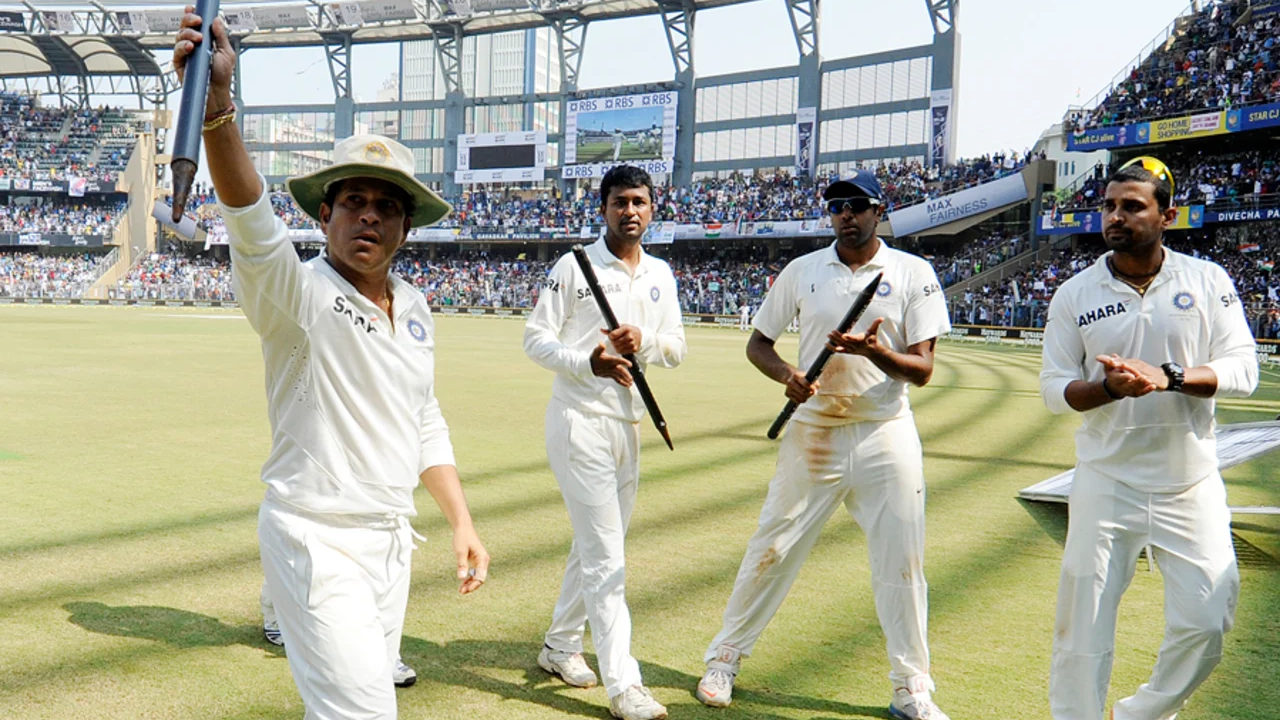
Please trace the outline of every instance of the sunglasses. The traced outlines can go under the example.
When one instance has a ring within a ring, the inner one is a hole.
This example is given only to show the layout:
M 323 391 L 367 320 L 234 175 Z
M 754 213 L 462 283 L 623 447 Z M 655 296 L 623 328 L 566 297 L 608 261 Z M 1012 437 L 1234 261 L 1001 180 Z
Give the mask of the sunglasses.
M 1170 170 L 1163 162 L 1156 158 L 1151 156 L 1140 156 L 1129 161 L 1122 165 L 1121 169 L 1136 165 L 1139 165 L 1160 180 L 1168 182 L 1171 196 L 1175 194 L 1175 186 L 1173 174 Z
M 826 208 L 829 213 L 833 215 L 838 215 L 843 213 L 846 208 L 850 209 L 854 214 L 860 214 L 872 208 L 880 205 L 879 201 L 865 197 L 857 197 L 853 198 L 839 198 L 826 201 Z

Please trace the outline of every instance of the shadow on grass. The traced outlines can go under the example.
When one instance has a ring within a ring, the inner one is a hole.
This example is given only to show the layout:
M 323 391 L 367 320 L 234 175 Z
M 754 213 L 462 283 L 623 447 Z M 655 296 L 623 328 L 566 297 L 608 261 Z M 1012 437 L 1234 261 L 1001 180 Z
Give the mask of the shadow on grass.
M 572 689 L 545 673 L 535 662 L 541 646 L 536 642 L 464 641 L 440 644 L 405 635 L 401 647 L 404 660 L 417 670 L 420 682 L 462 687 L 492 695 L 501 700 L 518 700 L 548 707 L 568 714 L 596 718 L 608 715 L 603 691 Z M 265 642 L 257 625 L 231 626 L 212 617 L 176 608 L 149 606 L 111 606 L 98 602 L 71 602 L 62 607 L 70 613 L 69 621 L 91 632 L 152 641 L 180 649 L 245 645 L 283 658 L 284 649 Z M 813 697 L 738 689 L 735 694 L 734 718 L 750 720 L 783 720 L 769 709 L 809 710 L 847 718 L 886 718 L 885 708 L 852 705 Z M 714 711 L 701 707 L 692 696 L 699 677 L 666 667 L 642 662 L 646 685 L 652 688 L 670 688 L 688 695 L 689 705 L 680 709 L 683 717 L 712 716 Z M 514 682 L 493 677 L 487 670 L 520 670 L 522 679 Z
M 463 640 L 441 645 L 406 635 L 401 646 L 403 660 L 418 671 L 419 681 L 463 687 L 494 695 L 504 700 L 516 700 L 545 706 L 568 714 L 596 718 L 609 715 L 604 707 L 605 695 L 601 688 L 583 690 L 569 687 L 542 670 L 536 663 L 540 643 Z M 843 718 L 883 718 L 888 716 L 885 707 L 860 706 L 805 696 L 755 691 L 741 687 L 735 688 L 733 709 L 728 712 L 736 719 L 759 720 L 782 720 L 770 710 L 805 710 L 830 714 Z M 688 704 L 681 702 L 676 712 L 682 717 L 724 717 L 725 711 L 702 707 L 693 696 L 699 677 L 674 669 L 641 661 L 641 668 L 646 687 L 675 690 L 688 697 Z M 521 672 L 519 681 L 503 680 L 486 673 L 490 669 Z M 598 668 L 597 658 L 589 655 L 588 661 Z
M 262 636 L 262 628 L 256 625 L 228 625 L 213 617 L 175 608 L 152 606 L 111 606 L 98 602 L 73 602 L 62 605 L 70 613 L 69 622 L 95 633 L 156 641 L 178 648 L 215 647 L 242 645 L 263 650 L 279 657 L 285 656 L 283 649 L 267 642 Z
M 1033 501 L 1017 498 L 1017 501 L 1023 508 L 1059 546 L 1064 546 L 1068 527 L 1068 518 L 1067 505 L 1063 503 L 1048 503 Z

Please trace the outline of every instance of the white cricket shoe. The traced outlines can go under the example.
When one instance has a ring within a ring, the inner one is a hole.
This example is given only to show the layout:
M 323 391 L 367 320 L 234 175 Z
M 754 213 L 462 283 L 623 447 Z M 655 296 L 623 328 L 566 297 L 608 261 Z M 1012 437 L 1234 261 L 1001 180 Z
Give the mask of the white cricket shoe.
M 717 650 L 716 659 L 708 662 L 706 671 L 696 690 L 696 696 L 699 701 L 710 707 L 726 707 L 730 704 L 735 677 L 740 667 L 741 651 L 728 645 L 721 645 Z
M 266 641 L 277 646 L 283 646 L 284 643 L 278 622 L 274 619 L 264 620 L 263 627 L 263 635 Z
M 396 687 L 405 688 L 412 686 L 417 681 L 417 676 L 415 671 L 398 658 L 392 673 L 393 681 Z
M 538 657 L 538 665 L 547 672 L 559 677 L 568 685 L 581 688 L 590 688 L 595 686 L 598 681 L 596 674 L 589 666 L 581 653 L 573 653 L 554 650 L 545 644 Z
M 932 700 L 928 691 L 911 693 L 906 687 L 895 689 L 894 697 L 889 707 L 889 711 L 892 716 L 901 720 L 951 720 Z
M 612 715 L 620 720 L 665 720 L 668 716 L 667 709 L 656 700 L 647 688 L 638 684 L 630 687 L 610 699 L 610 711 Z

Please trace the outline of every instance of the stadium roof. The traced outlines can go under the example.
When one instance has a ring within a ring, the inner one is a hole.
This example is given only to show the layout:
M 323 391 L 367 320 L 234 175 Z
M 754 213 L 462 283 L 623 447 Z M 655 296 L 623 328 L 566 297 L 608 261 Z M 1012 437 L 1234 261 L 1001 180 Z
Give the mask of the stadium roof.
M 682 10 L 686 6 L 699 11 L 739 4 L 755 0 L 365 0 L 353 3 L 329 3 L 268 0 L 254 3 L 222 3 L 221 12 L 243 48 L 319 45 L 334 33 L 350 33 L 353 44 L 428 39 L 437 31 L 455 32 L 458 27 L 467 36 L 542 27 L 567 17 L 588 22 Z M 31 76 L 33 63 L 57 69 L 75 65 L 61 46 L 72 44 L 77 36 L 95 36 L 99 43 L 110 38 L 130 40 L 114 50 L 120 61 L 96 60 L 95 66 L 130 67 L 119 72 L 132 74 L 133 67 L 125 52 L 141 48 L 166 49 L 172 45 L 183 3 L 173 0 L 123 0 L 117 4 L 77 0 L 43 0 L 37 4 L 0 0 L 0 16 L 21 13 L 25 33 L 0 33 L 0 76 Z M 14 68 L 10 46 L 26 42 L 21 53 L 36 58 Z M 59 39 L 45 48 L 38 40 Z M 0 17 L 0 30 L 13 26 Z M 49 52 L 62 57 L 50 59 Z
M 119 76 L 124 75 L 147 76 L 160 76 L 163 72 L 150 52 L 134 38 L 123 37 L 30 35 L 0 34 L 0 77 L 79 76 Z

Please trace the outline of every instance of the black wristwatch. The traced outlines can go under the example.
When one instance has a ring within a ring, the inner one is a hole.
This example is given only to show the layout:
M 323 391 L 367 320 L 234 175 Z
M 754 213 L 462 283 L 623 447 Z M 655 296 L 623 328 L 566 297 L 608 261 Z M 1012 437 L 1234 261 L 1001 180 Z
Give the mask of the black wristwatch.
M 1182 389 L 1185 379 L 1185 373 L 1182 366 L 1174 362 L 1168 362 L 1161 366 L 1168 379 L 1168 386 L 1165 391 L 1174 392 L 1178 392 Z

